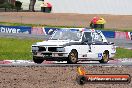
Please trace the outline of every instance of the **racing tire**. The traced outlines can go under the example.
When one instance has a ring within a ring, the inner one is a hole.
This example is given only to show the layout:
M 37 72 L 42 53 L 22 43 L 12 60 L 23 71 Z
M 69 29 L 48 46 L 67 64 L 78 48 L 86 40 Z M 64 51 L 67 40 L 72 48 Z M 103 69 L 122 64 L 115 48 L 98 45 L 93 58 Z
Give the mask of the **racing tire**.
M 38 64 L 41 64 L 44 60 L 45 59 L 41 59 L 34 57 L 33 56 L 33 61 Z
M 76 82 L 80 85 L 84 85 L 85 84 L 87 80 L 85 76 L 79 75 L 81 76 L 78 76 L 76 80 L 78 81 Z
M 69 54 L 67 63 L 70 64 L 76 64 L 78 60 L 78 52 L 76 50 L 72 50 Z
M 108 52 L 104 52 L 101 60 L 98 61 L 101 63 L 107 63 L 109 60 L 109 53 Z

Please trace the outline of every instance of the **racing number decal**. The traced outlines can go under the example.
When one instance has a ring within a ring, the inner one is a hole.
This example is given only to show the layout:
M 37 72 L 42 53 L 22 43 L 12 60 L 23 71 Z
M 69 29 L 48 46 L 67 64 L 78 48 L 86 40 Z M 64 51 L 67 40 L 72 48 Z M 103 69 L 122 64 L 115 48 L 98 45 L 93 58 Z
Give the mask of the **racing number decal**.
M 102 53 L 98 53 L 98 59 L 102 59 Z

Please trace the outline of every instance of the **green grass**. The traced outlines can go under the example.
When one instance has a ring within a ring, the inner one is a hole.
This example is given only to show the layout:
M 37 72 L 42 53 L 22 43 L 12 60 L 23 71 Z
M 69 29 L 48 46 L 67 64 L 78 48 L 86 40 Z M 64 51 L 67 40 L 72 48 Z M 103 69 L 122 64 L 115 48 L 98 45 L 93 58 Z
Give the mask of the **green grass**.
M 26 39 L 10 38 L 0 38 L 0 60 L 30 60 L 32 59 L 32 55 L 30 51 L 31 51 L 31 46 L 34 42 L 35 43 L 39 41 L 43 41 L 41 40 L 30 39 Z M 117 48 L 117 52 L 115 58 L 132 58 L 132 50 L 129 50 L 121 48 Z
M 30 53 L 31 49 L 31 45 L 36 42 L 41 40 L 27 39 L 23 39 L 9 38 L 0 38 L 0 60 L 7 60 L 7 59 L 11 60 L 9 59 L 14 60 L 20 60 L 18 59 L 22 60 L 20 59 L 24 60 L 28 60 L 32 58 L 31 51 Z
M 79 27 L 77 28 L 82 28 L 84 26 L 61 26 L 51 25 L 47 25 L 43 24 L 45 25 L 39 24 L 28 24 L 18 23 L 14 23 L 4 22 L 0 22 L 0 25 L 11 26 L 31 26 L 32 27 L 34 26 L 38 27 L 36 26 L 41 27 L 49 27 L 62 28 L 74 28 Z
M 54 27 L 54 28 L 85 28 L 85 26 L 56 26 L 56 25 L 46 25 L 44 24 L 44 25 L 41 25 L 41 24 L 23 24 L 23 23 L 9 23 L 9 22 L 0 22 L 0 25 L 6 25 L 6 26 L 30 26 L 33 27 L 33 26 L 36 26 L 37 27 L 38 26 L 38 27 Z M 125 28 L 125 29 L 113 29 L 112 27 L 111 29 L 103 29 L 103 30 L 108 30 L 108 31 L 124 31 L 124 32 L 132 32 L 132 28 Z M 100 29 L 97 29 L 100 30 Z M 102 30 L 102 29 L 101 30 Z
M 132 58 L 132 50 L 125 49 L 121 48 L 117 48 L 117 50 L 115 58 Z

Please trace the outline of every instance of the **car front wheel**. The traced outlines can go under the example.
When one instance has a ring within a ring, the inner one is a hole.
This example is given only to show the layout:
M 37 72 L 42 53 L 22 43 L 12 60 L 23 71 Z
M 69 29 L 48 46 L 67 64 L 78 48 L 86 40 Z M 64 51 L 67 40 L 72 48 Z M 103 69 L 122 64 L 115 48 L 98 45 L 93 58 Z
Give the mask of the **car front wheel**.
M 70 64 L 76 64 L 78 60 L 78 54 L 76 50 L 72 50 L 69 54 L 67 63 L 68 62 Z
M 38 64 L 41 64 L 44 60 L 45 59 L 36 58 L 38 57 L 33 57 L 33 61 Z

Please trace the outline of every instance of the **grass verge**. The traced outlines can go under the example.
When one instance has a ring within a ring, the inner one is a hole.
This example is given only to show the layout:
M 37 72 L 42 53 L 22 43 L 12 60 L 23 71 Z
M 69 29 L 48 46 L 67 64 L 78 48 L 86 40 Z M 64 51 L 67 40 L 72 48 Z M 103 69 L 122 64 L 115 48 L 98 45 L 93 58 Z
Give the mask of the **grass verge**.
M 55 25 L 41 25 L 41 24 L 23 24 L 23 23 L 9 23 L 9 22 L 0 22 L 0 25 L 6 25 L 6 26 L 30 26 L 33 27 L 33 26 L 36 26 L 36 27 L 54 27 L 54 28 L 86 28 L 84 26 L 55 26 Z M 112 27 L 111 29 L 103 29 L 103 30 L 107 30 L 107 31 L 123 31 L 123 32 L 132 32 L 132 28 L 126 28 L 126 29 L 113 29 Z M 97 29 L 100 30 L 100 29 Z M 101 30 L 102 30 L 102 29 Z
M 14 23 L 4 22 L 0 22 L 0 25 L 11 26 L 29 26 L 34 27 L 32 26 L 41 27 L 48 27 L 61 28 L 74 28 L 79 27 L 77 28 L 82 28 L 83 26 L 78 27 L 80 26 L 61 26 L 51 25 L 47 25 L 43 24 L 45 25 L 37 24 L 28 24 L 18 23 Z
M 30 60 L 32 59 L 32 55 L 30 51 L 31 51 L 31 45 L 36 42 L 41 41 L 43 40 L 30 39 L 26 39 L 10 38 L 0 38 L 0 60 Z M 132 50 L 129 50 L 121 48 L 117 48 L 117 52 L 115 58 L 132 58 Z
M 41 40 L 28 39 L 24 39 L 10 38 L 0 38 L 0 60 L 28 60 L 32 58 L 31 51 L 30 53 L 31 49 L 31 45 L 36 42 Z
M 117 50 L 115 58 L 132 58 L 132 50 L 125 49 L 121 48 L 117 48 Z

